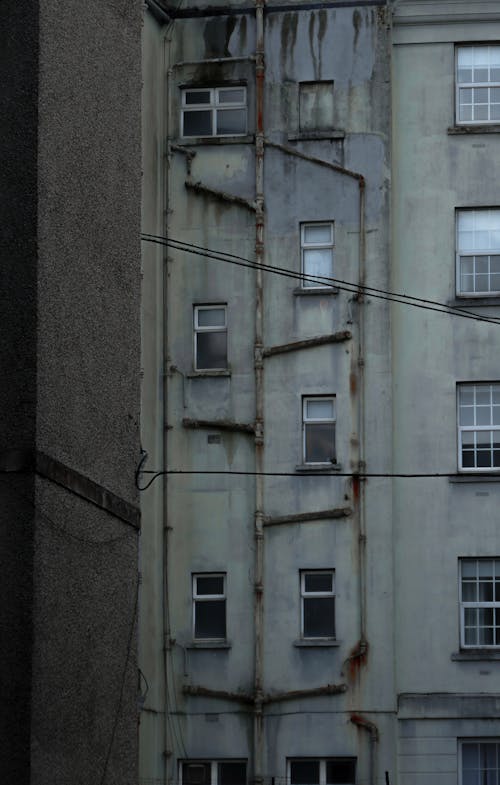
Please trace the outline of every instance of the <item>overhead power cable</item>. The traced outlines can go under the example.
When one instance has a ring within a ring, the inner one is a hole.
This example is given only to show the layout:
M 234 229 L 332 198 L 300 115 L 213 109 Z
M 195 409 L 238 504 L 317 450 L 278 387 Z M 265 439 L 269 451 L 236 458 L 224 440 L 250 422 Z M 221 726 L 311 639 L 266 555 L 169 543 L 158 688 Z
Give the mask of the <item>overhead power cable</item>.
M 253 477 L 259 476 L 268 477 L 289 477 L 300 478 L 323 477 L 338 477 L 361 480 L 370 479 L 409 479 L 460 478 L 464 477 L 480 479 L 476 474 L 466 474 L 454 472 L 449 473 L 443 472 L 410 473 L 356 472 L 318 471 L 296 472 L 264 472 L 229 470 L 194 470 L 170 469 L 161 471 L 149 470 L 141 470 L 140 475 L 151 475 L 147 483 L 142 486 L 137 485 L 139 491 L 146 491 L 158 477 L 166 475 L 182 475 L 186 476 L 197 475 L 209 476 L 214 475 L 246 476 Z
M 267 272 L 301 281 L 307 281 L 324 287 L 337 289 L 358 295 L 362 293 L 374 298 L 402 304 L 422 309 L 496 325 L 500 324 L 500 319 L 493 317 L 486 317 L 457 306 L 452 306 L 445 303 L 391 291 L 330 277 L 323 277 L 319 278 L 274 265 L 260 264 L 245 257 L 212 249 L 163 236 L 143 233 L 141 237 L 143 241 L 170 247 L 177 250 L 210 259 L 251 269 L 260 269 Z

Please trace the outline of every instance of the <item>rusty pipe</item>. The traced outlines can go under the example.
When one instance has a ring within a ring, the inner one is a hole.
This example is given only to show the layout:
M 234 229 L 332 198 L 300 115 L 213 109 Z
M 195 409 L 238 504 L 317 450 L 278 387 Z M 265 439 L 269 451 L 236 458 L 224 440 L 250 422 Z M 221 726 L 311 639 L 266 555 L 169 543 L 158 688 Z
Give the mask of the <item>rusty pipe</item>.
M 377 725 L 360 714 L 351 714 L 350 720 L 353 724 L 366 730 L 370 735 L 369 775 L 368 780 L 369 785 L 376 785 L 376 754 L 377 744 L 379 740 L 379 733 Z

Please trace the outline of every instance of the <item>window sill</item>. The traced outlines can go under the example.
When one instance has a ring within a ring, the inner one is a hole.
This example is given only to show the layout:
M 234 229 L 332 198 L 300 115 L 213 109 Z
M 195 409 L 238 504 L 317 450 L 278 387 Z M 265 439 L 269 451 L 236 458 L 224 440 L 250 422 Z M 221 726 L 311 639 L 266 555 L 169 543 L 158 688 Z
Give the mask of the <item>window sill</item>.
M 447 304 L 451 307 L 456 308 L 464 307 L 465 308 L 477 307 L 500 306 L 500 296 L 496 295 L 490 296 L 485 295 L 478 297 L 457 297 L 453 300 L 449 300 Z
M 474 649 L 469 650 L 462 650 L 452 653 L 450 659 L 453 661 L 500 661 L 500 650 Z
M 328 648 L 339 647 L 342 643 L 336 639 L 298 639 L 293 642 L 293 647 L 304 648 Z
M 209 640 L 203 641 L 193 641 L 187 644 L 186 644 L 185 648 L 189 650 L 208 649 L 229 650 L 232 646 L 231 642 L 226 640 L 225 641 Z
M 332 140 L 336 141 L 345 139 L 345 131 L 332 129 L 327 131 L 303 131 L 301 132 L 288 134 L 288 141 L 309 141 Z
M 500 473 L 493 473 L 484 473 L 456 475 L 449 478 L 449 482 L 453 484 L 472 483 L 496 483 L 500 482 Z
M 190 373 L 186 374 L 186 378 L 192 379 L 193 378 L 219 377 L 231 377 L 231 370 L 227 369 L 215 370 L 206 370 L 194 371 Z
M 202 137 L 197 137 L 181 138 L 176 141 L 172 141 L 171 144 L 175 144 L 184 147 L 214 145 L 216 146 L 228 144 L 253 144 L 255 140 L 254 134 L 246 134 L 244 135 L 224 136 Z
M 323 296 L 327 295 L 334 296 L 339 294 L 339 288 L 331 286 L 333 287 L 317 287 L 301 288 L 301 287 L 293 289 L 293 294 L 296 296 Z
M 301 473 L 305 474 L 310 473 L 315 473 L 328 474 L 332 473 L 341 472 L 342 468 L 341 464 L 321 463 L 316 464 L 300 464 L 295 466 L 295 470 L 297 473 Z
M 482 134 L 489 134 L 500 133 L 500 124 L 465 124 L 449 127 L 447 130 L 448 135 L 459 135 Z

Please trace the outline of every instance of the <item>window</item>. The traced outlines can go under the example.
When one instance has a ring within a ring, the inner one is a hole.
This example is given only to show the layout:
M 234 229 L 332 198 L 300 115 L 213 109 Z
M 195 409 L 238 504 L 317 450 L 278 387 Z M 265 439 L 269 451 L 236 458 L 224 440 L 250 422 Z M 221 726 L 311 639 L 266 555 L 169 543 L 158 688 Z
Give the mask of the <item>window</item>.
M 475 124 L 500 123 L 500 45 L 491 46 L 483 45 L 479 46 L 457 46 L 456 63 L 457 68 L 456 87 L 456 121 L 460 124 Z
M 500 780 L 500 740 L 495 738 L 463 740 L 459 742 L 459 750 L 460 762 L 459 766 L 460 776 L 460 785 L 496 785 Z
M 322 81 L 320 82 L 304 82 L 299 84 L 299 126 L 301 131 L 311 132 L 318 131 L 327 131 L 333 129 L 333 111 L 334 107 L 333 96 L 333 81 Z
M 288 761 L 289 769 L 289 779 L 290 785 L 354 785 L 355 781 L 356 765 L 356 759 L 348 757 L 335 757 L 337 758 L 315 759 L 293 759 Z
M 181 761 L 180 770 L 180 785 L 245 785 L 246 781 L 246 761 L 239 760 L 212 761 L 200 760 Z
M 460 583 L 461 647 L 500 647 L 500 559 L 465 559 L 460 559 Z
M 467 209 L 457 211 L 457 294 L 466 296 L 500 294 L 500 209 Z
M 303 397 L 303 456 L 304 462 L 309 464 L 324 463 L 336 464 L 335 443 L 335 397 Z
M 226 575 L 222 573 L 211 573 L 209 574 L 193 574 L 193 629 L 194 639 L 226 640 Z
M 300 576 L 301 592 L 301 634 L 303 638 L 311 639 L 320 638 L 335 638 L 335 603 L 334 570 L 316 570 L 314 571 L 302 571 Z
M 479 384 L 458 384 L 458 431 L 459 469 L 463 471 L 471 471 L 500 470 L 500 383 L 483 383 Z
M 245 135 L 247 131 L 246 87 L 241 86 L 229 87 L 199 88 L 182 89 L 181 132 L 183 137 L 204 137 Z
M 201 305 L 194 307 L 194 342 L 195 370 L 222 370 L 227 369 L 227 317 L 225 305 Z
M 334 225 L 332 221 L 325 223 L 301 223 L 301 258 L 302 274 L 319 280 L 310 281 L 304 278 L 302 284 L 304 288 L 316 288 L 331 285 L 331 281 L 327 280 L 333 276 L 334 240 Z M 322 282 L 323 277 L 326 281 Z

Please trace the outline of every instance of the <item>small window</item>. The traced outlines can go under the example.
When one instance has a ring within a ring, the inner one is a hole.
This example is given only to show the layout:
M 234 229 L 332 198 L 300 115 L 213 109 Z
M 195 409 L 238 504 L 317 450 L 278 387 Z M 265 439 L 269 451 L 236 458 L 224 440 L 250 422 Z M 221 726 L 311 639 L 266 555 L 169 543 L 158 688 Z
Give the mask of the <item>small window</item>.
M 460 609 L 461 647 L 485 648 L 500 647 L 500 559 L 465 559 L 460 559 Z
M 354 785 L 355 781 L 356 767 L 356 759 L 349 757 L 334 757 L 336 758 L 316 759 L 305 758 L 303 759 L 293 759 L 288 761 L 290 785 Z
M 323 223 L 301 223 L 301 260 L 302 274 L 316 280 L 303 279 L 302 286 L 306 288 L 320 288 L 326 286 L 331 286 L 331 279 L 333 275 L 334 249 L 334 225 L 332 221 Z
M 496 785 L 500 780 L 500 738 L 485 738 L 483 739 L 468 739 L 459 741 L 459 759 L 460 785 Z
M 319 82 L 303 82 L 299 84 L 299 127 L 301 132 L 327 131 L 333 129 L 333 112 L 334 108 L 333 87 L 333 81 L 321 81 Z
M 458 463 L 460 471 L 500 471 L 500 383 L 483 383 L 479 384 L 458 384 Z
M 180 785 L 246 785 L 246 761 L 240 760 L 226 760 L 222 761 L 212 760 L 191 760 L 181 762 L 180 767 Z
M 227 310 L 226 305 L 201 305 L 194 308 L 194 362 L 195 370 L 227 370 Z
M 456 61 L 456 120 L 458 124 L 500 124 L 500 45 L 482 45 L 478 46 L 457 46 Z
M 301 586 L 301 633 L 303 638 L 310 639 L 326 638 L 335 639 L 335 601 L 334 570 L 316 570 L 314 571 L 302 571 L 300 576 Z
M 457 294 L 464 296 L 484 296 L 500 294 L 500 209 L 466 209 L 457 211 Z
M 336 463 L 335 440 L 335 396 L 321 397 L 303 397 L 303 463 L 312 464 Z
M 222 573 L 211 573 L 209 574 L 193 574 L 193 634 L 195 640 L 226 640 L 226 575 Z
M 247 122 L 246 87 L 242 86 L 227 87 L 199 88 L 182 89 L 181 131 L 182 137 L 206 137 L 244 135 L 247 133 Z

